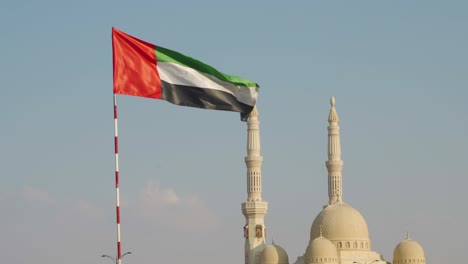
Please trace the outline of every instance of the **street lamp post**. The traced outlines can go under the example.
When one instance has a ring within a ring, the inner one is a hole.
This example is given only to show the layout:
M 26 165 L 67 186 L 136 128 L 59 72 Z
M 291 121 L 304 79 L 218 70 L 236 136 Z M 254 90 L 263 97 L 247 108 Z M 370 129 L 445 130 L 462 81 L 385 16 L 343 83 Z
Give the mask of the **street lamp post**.
M 116 264 L 118 264 L 118 260 L 115 256 L 115 258 L 111 256 L 107 255 L 103 255 L 100 257 L 104 257 L 102 258 L 106 257 L 110 259 Z M 123 260 L 123 257 L 129 254 L 133 254 L 131 252 L 128 252 L 124 253 L 121 257 Z
M 370 264 L 378 261 L 380 260 L 374 260 L 368 263 L 366 261 L 364 264 Z M 353 263 L 359 264 L 363 264 L 364 263 L 360 262 L 354 261 Z

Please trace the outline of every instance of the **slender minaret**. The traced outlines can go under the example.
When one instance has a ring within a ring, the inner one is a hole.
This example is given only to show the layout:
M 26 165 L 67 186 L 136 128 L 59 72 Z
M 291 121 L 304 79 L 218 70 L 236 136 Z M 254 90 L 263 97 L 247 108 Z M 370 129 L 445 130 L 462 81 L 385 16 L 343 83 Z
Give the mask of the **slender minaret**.
M 247 168 L 247 201 L 242 204 L 242 212 L 246 219 L 246 223 L 244 227 L 245 247 L 245 264 L 257 264 L 259 260 L 257 256 L 265 246 L 265 232 L 264 217 L 267 211 L 267 202 L 262 201 L 261 195 L 262 187 L 261 167 L 263 158 L 260 154 L 260 140 L 258 114 L 256 107 L 255 106 L 247 122 L 248 129 L 247 142 L 247 154 L 245 161 Z
M 328 172 L 328 187 L 329 205 L 331 205 L 338 202 L 342 202 L 342 172 L 343 162 L 341 159 L 341 152 L 339 127 L 338 123 L 339 119 L 335 109 L 335 98 L 331 96 L 330 102 L 331 104 L 331 108 L 328 119 L 329 124 L 328 129 L 328 160 L 326 161 L 326 165 Z

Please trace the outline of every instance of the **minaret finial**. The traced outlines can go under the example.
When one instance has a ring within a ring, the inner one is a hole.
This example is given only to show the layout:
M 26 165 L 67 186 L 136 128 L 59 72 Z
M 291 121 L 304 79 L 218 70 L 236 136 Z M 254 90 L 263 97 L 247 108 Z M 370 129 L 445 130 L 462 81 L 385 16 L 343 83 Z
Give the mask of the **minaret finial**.
M 258 117 L 258 111 L 256 105 L 255 105 L 249 116 L 250 117 Z
M 335 108 L 335 104 L 336 102 L 334 97 L 333 95 L 330 99 L 331 108 L 330 111 L 328 119 L 329 123 L 336 122 L 336 124 L 339 120 L 339 118 L 336 112 Z

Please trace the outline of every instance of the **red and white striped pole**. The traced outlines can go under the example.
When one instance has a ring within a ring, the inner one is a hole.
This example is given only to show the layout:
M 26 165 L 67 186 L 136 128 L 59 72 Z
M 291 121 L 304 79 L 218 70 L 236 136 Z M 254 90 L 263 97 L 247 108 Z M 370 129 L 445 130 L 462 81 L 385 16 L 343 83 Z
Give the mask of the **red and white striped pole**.
M 121 253 L 120 230 L 120 215 L 119 192 L 119 175 L 118 142 L 118 129 L 117 106 L 116 95 L 114 92 L 113 96 L 114 106 L 114 132 L 115 138 L 114 136 L 115 156 L 115 172 L 116 194 L 116 211 L 117 233 L 117 264 L 121 264 Z

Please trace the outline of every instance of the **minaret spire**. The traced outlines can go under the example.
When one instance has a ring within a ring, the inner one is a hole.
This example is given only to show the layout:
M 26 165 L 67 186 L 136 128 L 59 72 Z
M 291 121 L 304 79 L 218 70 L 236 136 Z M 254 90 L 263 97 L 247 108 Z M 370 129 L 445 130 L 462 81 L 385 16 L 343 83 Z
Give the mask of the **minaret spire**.
M 339 118 L 335 109 L 335 98 L 332 96 L 330 100 L 331 107 L 328 119 L 329 124 L 328 129 L 328 160 L 326 161 L 326 165 L 328 172 L 328 187 L 329 205 L 339 202 L 342 202 L 342 170 L 343 162 L 341 159 L 341 151 L 339 126 L 338 124 Z
M 262 178 L 261 167 L 263 159 L 260 152 L 260 137 L 258 116 L 258 112 L 255 106 L 247 122 L 247 156 L 245 157 L 245 161 L 247 168 L 247 201 L 242 204 L 242 212 L 246 220 L 246 225 L 244 226 L 245 248 L 245 264 L 257 264 L 257 255 L 265 246 L 265 232 L 264 217 L 267 212 L 267 202 L 263 201 L 261 196 L 262 188 Z
M 255 106 L 251 113 L 247 123 L 248 127 L 247 144 L 247 156 L 245 160 L 247 167 L 247 187 L 248 201 L 262 201 L 261 194 L 262 190 L 261 175 L 261 167 L 263 159 L 260 153 L 260 135 L 259 130 L 258 111 Z

